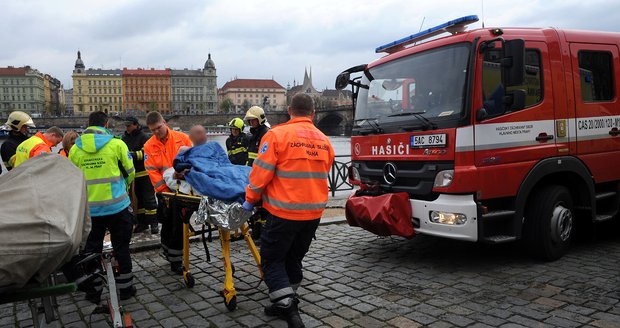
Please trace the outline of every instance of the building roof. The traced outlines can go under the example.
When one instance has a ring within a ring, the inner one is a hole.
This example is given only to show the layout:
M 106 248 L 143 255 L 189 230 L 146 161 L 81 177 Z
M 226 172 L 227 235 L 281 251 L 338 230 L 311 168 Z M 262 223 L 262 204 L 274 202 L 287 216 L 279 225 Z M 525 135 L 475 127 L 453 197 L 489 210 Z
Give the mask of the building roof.
M 325 89 L 327 90 L 323 90 L 322 95 L 324 97 L 339 97 L 340 93 L 340 90 L 330 89 Z
M 186 68 L 181 70 L 175 69 L 173 69 L 169 72 L 171 72 L 171 76 L 176 77 L 174 76 L 191 77 L 206 77 L 201 69 L 191 70 L 190 70 Z
M 123 68 L 122 73 L 123 76 L 170 76 L 170 70 L 168 69 L 161 70 L 157 70 L 153 68 L 149 69 L 140 69 L 142 68 L 135 69 L 131 69 Z
M 91 68 L 87 70 L 84 72 L 88 75 L 93 76 L 120 76 L 122 72 L 120 69 L 93 69 Z
M 15 67 L 9 66 L 7 67 L 0 67 L 0 76 L 25 76 L 29 68 L 25 67 Z
M 280 89 L 284 90 L 284 87 L 283 87 L 273 79 L 236 79 L 226 83 L 222 88 L 222 91 L 227 91 L 225 90 L 235 88 L 266 89 Z
M 215 69 L 215 65 L 213 60 L 211 59 L 211 55 L 209 52 L 207 61 L 205 62 L 204 69 Z

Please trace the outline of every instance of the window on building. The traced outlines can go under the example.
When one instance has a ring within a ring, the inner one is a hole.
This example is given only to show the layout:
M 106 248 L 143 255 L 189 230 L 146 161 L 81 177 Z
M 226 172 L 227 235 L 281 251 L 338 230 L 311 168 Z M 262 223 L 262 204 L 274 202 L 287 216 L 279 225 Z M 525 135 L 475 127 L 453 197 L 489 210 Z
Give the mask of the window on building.
M 614 99 L 614 84 L 613 77 L 612 56 L 610 52 L 596 51 L 578 51 L 579 71 L 581 85 L 581 94 L 584 102 L 593 102 L 608 101 Z

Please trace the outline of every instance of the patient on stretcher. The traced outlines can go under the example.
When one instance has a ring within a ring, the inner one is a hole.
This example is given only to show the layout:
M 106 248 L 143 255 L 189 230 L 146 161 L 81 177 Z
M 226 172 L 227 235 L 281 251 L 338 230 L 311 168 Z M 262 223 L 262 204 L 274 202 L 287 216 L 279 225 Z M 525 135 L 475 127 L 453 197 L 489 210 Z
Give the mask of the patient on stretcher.
M 242 203 L 244 199 L 246 186 L 249 184 L 249 175 L 251 168 L 246 166 L 234 165 L 231 163 L 225 150 L 216 142 L 211 141 L 205 144 L 186 149 L 181 148 L 173 163 L 174 169 L 168 169 L 174 172 L 164 173 L 164 178 L 168 186 L 172 190 L 177 190 L 178 183 L 176 178 L 182 177 L 179 191 L 190 194 L 190 190 L 194 195 L 202 195 L 225 201 L 237 201 Z

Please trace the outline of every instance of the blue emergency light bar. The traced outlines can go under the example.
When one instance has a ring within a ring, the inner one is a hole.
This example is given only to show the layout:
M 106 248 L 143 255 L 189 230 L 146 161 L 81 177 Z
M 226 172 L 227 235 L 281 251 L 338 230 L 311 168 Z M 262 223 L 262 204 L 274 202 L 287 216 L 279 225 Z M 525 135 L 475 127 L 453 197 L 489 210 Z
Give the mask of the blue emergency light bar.
M 453 33 L 460 32 L 464 29 L 464 27 L 479 20 L 478 15 L 469 15 L 449 21 L 434 27 L 427 29 L 406 37 L 381 46 L 375 49 L 376 53 L 386 52 L 389 53 L 393 53 L 403 48 L 407 45 L 447 32 Z

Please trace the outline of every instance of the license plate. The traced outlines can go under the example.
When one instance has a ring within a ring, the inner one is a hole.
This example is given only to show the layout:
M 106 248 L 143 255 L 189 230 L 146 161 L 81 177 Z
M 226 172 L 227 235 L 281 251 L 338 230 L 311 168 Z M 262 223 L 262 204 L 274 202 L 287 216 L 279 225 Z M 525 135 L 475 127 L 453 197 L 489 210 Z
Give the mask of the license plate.
M 446 147 L 446 142 L 447 134 L 432 134 L 430 135 L 419 135 L 411 136 L 410 141 L 410 146 L 413 148 L 419 148 L 440 147 Z

